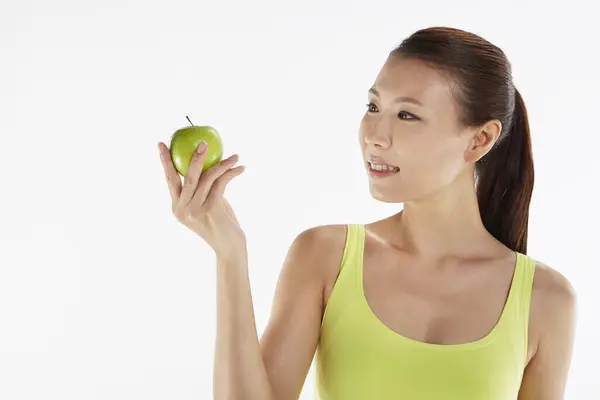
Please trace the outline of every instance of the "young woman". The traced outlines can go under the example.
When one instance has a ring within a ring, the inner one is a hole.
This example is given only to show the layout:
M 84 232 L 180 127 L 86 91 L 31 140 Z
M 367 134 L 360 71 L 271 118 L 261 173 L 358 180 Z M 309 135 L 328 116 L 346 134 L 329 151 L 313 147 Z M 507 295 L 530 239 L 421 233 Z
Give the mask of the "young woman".
M 317 397 L 323 400 L 433 399 L 438 400 L 562 400 L 572 355 L 575 313 L 575 293 L 566 278 L 548 266 L 527 256 L 528 213 L 534 178 L 529 127 L 525 105 L 512 80 L 510 63 L 499 48 L 473 33 L 451 28 L 437 27 L 417 31 L 392 51 L 368 92 L 368 105 L 360 126 L 359 143 L 372 197 L 384 202 L 403 203 L 402 211 L 385 219 L 365 224 L 322 225 L 305 230 L 293 240 L 279 277 L 271 317 L 260 341 L 257 336 L 249 282 L 245 235 L 223 194 L 228 182 L 243 171 L 236 154 L 201 174 L 206 146 L 200 146 L 182 186 L 163 142 L 159 146 L 176 218 L 212 246 L 217 256 L 218 312 L 213 391 L 216 399 L 298 399 L 312 361 L 316 359 Z

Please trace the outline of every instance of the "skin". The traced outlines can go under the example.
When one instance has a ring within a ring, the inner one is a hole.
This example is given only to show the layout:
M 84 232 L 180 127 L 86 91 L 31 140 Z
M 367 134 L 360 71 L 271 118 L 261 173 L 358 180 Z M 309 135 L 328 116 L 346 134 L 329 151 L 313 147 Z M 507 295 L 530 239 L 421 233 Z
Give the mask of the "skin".
M 384 324 L 400 334 L 424 342 L 442 344 L 464 343 L 480 339 L 492 330 L 502 311 L 514 269 L 516 254 L 485 230 L 480 217 L 474 183 L 474 164 L 491 149 L 503 127 L 496 119 L 478 127 L 460 126 L 457 105 L 451 93 L 452 83 L 439 73 L 418 61 L 391 56 L 383 66 L 373 85 L 378 95 L 369 92 L 369 105 L 360 125 L 359 142 L 366 172 L 368 157 L 379 157 L 400 168 L 400 172 L 384 179 L 370 178 L 368 186 L 373 197 L 383 202 L 404 203 L 404 209 L 395 215 L 366 225 L 364 276 L 365 295 L 372 310 Z M 295 238 L 287 254 L 277 285 L 272 313 L 260 341 L 261 352 L 274 397 L 278 399 L 298 399 L 316 350 L 323 313 L 338 273 L 346 236 L 346 225 L 324 225 L 307 229 Z M 568 280 L 556 270 L 537 260 L 530 310 L 527 363 L 518 400 L 563 400 L 572 355 L 576 312 L 576 296 Z M 395 101 L 399 96 L 416 98 L 422 105 Z

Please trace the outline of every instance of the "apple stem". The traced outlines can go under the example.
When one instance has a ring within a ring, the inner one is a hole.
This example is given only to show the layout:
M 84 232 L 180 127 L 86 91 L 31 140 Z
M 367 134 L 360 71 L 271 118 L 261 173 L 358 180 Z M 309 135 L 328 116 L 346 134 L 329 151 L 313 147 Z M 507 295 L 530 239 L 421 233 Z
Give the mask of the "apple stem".
M 191 120 L 190 120 L 188 116 L 186 116 L 186 118 L 190 123 L 193 127 L 194 125 Z

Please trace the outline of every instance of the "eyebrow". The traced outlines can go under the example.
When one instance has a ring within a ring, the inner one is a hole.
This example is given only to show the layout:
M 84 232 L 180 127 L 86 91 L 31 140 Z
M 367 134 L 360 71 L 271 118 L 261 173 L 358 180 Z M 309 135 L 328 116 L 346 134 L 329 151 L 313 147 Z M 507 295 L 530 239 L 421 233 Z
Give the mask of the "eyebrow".
M 401 97 L 397 97 L 393 102 L 395 103 L 399 103 L 403 102 L 410 103 L 423 107 L 425 106 L 418 100 L 412 97 L 408 97 L 402 96 Z M 381 97 L 378 91 L 373 87 L 371 88 L 367 91 L 377 97 Z

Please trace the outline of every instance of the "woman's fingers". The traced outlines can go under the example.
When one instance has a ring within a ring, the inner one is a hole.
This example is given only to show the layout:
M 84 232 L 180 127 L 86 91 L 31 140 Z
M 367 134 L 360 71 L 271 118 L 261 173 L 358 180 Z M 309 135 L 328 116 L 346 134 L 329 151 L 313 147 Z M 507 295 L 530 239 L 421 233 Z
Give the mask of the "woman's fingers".
M 214 183 L 218 179 L 232 167 L 239 160 L 239 155 L 234 154 L 205 171 L 201 177 L 193 201 L 199 205 L 204 204 L 210 192 L 212 192 Z
M 180 206 L 185 207 L 193 198 L 198 186 L 199 181 L 205 161 L 207 153 L 207 146 L 206 142 L 202 142 L 192 156 L 188 170 L 184 178 L 184 182 L 180 198 Z
M 172 161 L 170 152 L 167 146 L 164 143 L 160 142 L 158 144 L 159 153 L 165 176 L 169 190 L 173 205 L 177 204 L 181 191 L 181 180 L 178 173 L 175 168 Z
M 206 202 L 207 205 L 215 201 L 219 198 L 223 196 L 226 188 L 228 184 L 231 180 L 237 176 L 241 175 L 245 171 L 245 166 L 237 166 L 229 169 L 219 177 L 215 181 L 211 190 L 207 197 Z

